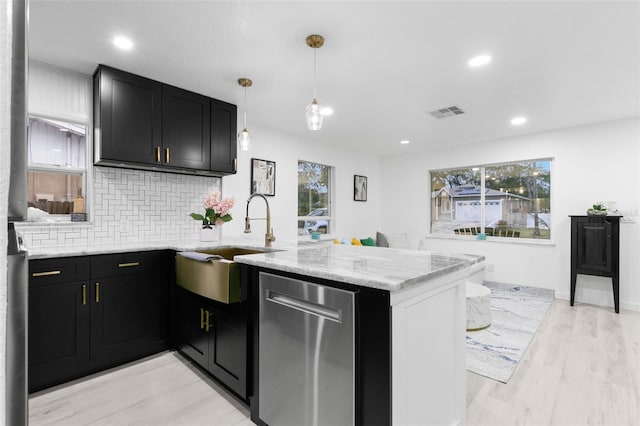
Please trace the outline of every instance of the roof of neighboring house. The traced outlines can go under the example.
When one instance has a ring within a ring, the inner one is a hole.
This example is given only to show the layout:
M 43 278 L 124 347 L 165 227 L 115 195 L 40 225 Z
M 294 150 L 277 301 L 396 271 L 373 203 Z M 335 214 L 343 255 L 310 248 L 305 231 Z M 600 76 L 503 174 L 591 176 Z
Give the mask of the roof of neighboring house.
M 432 198 L 439 196 L 444 192 L 453 198 L 480 197 L 481 187 L 476 185 L 463 185 L 456 187 L 444 187 L 441 189 L 432 193 Z M 487 188 L 485 191 L 485 197 L 507 197 L 507 196 L 525 200 L 529 200 L 529 198 L 513 193 L 500 191 L 498 190 Z

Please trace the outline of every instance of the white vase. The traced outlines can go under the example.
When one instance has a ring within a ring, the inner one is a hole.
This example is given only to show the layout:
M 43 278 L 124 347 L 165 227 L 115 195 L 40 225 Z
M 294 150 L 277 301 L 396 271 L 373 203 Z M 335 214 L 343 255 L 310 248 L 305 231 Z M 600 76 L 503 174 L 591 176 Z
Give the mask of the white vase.
M 204 227 L 200 229 L 200 241 L 205 242 L 211 242 L 218 241 L 220 236 L 220 228 L 216 225 L 212 225 L 210 228 Z

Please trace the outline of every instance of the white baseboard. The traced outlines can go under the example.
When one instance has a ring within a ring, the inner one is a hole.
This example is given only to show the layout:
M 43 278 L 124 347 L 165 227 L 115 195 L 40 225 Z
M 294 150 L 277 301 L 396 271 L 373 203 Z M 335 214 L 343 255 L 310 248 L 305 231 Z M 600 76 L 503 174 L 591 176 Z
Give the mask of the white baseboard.
M 626 310 L 640 312 L 640 303 L 627 302 L 620 299 L 620 310 Z M 576 300 L 576 304 L 580 303 L 613 308 L 614 307 L 613 302 L 609 303 L 600 303 L 593 301 L 584 301 Z M 561 292 L 555 291 L 555 298 L 570 301 L 570 292 Z

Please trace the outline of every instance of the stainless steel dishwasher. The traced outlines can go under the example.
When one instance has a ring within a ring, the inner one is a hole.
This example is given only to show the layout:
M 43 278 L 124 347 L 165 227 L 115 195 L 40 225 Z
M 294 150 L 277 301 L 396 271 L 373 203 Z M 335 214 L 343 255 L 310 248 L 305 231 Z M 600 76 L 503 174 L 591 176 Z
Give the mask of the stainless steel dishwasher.
M 259 302 L 259 418 L 270 426 L 290 426 L 353 425 L 355 421 L 355 346 L 354 309 L 355 293 L 335 288 L 261 272 L 259 282 L 260 297 Z

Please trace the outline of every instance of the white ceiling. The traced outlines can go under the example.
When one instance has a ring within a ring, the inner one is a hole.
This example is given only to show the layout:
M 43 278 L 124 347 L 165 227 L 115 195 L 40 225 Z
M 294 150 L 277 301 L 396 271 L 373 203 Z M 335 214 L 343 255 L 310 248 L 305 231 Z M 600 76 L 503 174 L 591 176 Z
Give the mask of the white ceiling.
M 346 146 L 384 155 L 430 149 L 640 115 L 640 3 L 636 1 L 338 1 L 69 1 L 31 0 L 29 44 L 31 58 L 91 75 L 99 62 L 236 104 L 242 113 L 245 93 L 237 83 L 238 77 L 250 77 L 255 84 L 248 91 L 248 124 L 257 123 L 298 136 L 308 143 Z M 313 96 L 313 50 L 304 43 L 307 35 L 315 33 L 325 36 L 325 46 L 317 51 L 318 99 L 321 105 L 330 105 L 335 111 L 319 132 L 307 131 L 303 111 Z M 463 115 L 440 120 L 433 118 L 428 111 L 455 105 L 467 112 Z M 135 41 L 132 52 L 117 51 L 110 42 L 115 34 L 126 34 Z M 494 59 L 487 67 L 472 69 L 465 64 L 469 58 L 482 53 L 490 54 Z M 509 125 L 510 118 L 516 115 L 527 115 L 529 122 L 520 128 Z M 254 144 L 260 144 L 260 135 L 253 131 Z M 410 145 L 399 145 L 401 139 L 411 139 Z

